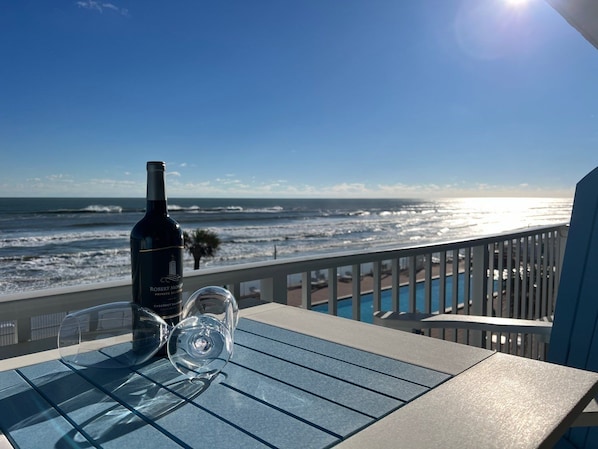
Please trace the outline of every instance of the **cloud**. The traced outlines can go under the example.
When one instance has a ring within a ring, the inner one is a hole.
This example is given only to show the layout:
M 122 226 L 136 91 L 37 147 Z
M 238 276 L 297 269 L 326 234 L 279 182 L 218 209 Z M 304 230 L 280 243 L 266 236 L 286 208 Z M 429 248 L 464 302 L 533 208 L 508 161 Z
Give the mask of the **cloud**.
M 71 182 L 70 176 L 61 173 L 59 174 L 51 174 L 46 176 L 46 179 L 49 181 Z
M 80 0 L 75 3 L 79 8 L 81 8 L 98 11 L 99 13 L 103 13 L 105 9 L 119 14 L 124 16 L 128 16 L 128 9 L 119 7 L 112 3 L 100 2 L 93 0 Z
M 332 182 L 328 184 L 295 183 L 275 178 L 267 181 L 260 177 L 238 178 L 225 175 L 205 180 L 202 176 L 191 176 L 174 171 L 168 173 L 167 190 L 169 197 L 246 197 L 279 198 L 283 197 L 326 198 L 466 198 L 495 196 L 508 197 L 518 196 L 559 197 L 571 197 L 574 192 L 529 186 L 513 185 L 497 185 L 459 182 L 442 184 L 426 183 L 417 184 L 391 183 L 370 184 L 358 182 Z M 24 182 L 19 179 L 1 179 L 0 184 L 0 196 L 101 196 L 112 197 L 131 196 L 145 197 L 146 183 L 145 178 L 131 179 L 130 174 L 122 176 L 118 179 L 85 177 L 68 173 L 59 172 L 42 177 L 28 179 Z
M 114 11 L 118 12 L 121 10 L 117 6 L 111 3 L 103 3 L 102 6 L 103 8 L 108 9 L 114 10 Z
M 94 9 L 102 13 L 103 11 L 99 3 L 95 1 L 91 0 L 87 0 L 85 1 L 77 1 L 76 4 L 79 8 L 92 9 Z
M 362 183 L 339 183 L 341 184 L 333 185 L 330 189 L 332 191 L 343 195 L 352 193 L 357 194 L 365 193 L 369 191 L 366 186 Z

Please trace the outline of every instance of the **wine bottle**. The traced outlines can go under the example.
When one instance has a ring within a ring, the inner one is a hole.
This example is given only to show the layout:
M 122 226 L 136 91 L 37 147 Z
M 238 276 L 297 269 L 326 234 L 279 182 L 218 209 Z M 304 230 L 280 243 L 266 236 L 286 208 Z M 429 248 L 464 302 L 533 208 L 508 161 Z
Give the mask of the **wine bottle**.
M 183 266 L 183 235 L 180 226 L 168 213 L 164 179 L 165 162 L 149 161 L 147 165 L 147 203 L 145 215 L 133 228 L 130 235 L 133 301 L 141 306 L 152 310 L 160 316 L 170 325 L 175 325 L 179 322 L 182 308 Z

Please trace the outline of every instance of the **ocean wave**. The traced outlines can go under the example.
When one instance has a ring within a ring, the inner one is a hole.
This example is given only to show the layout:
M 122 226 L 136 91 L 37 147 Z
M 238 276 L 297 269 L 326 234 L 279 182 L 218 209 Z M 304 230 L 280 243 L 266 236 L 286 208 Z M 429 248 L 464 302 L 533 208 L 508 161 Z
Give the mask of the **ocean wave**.
M 246 214 L 255 213 L 278 213 L 284 211 L 284 207 L 278 206 L 256 208 L 237 206 L 233 205 L 227 206 L 201 207 L 196 205 L 188 206 L 183 206 L 176 204 L 172 204 L 167 206 L 170 212 L 177 212 L 200 213 L 210 214 L 231 213 L 242 213 Z
M 104 205 L 92 204 L 85 207 L 76 209 L 62 209 L 50 210 L 49 213 L 60 214 L 96 214 L 94 213 L 103 214 L 119 214 L 123 212 L 123 207 L 118 205 Z
M 224 243 L 237 244 L 251 244 L 270 243 L 274 243 L 287 241 L 292 239 L 292 237 L 257 237 L 253 238 L 249 237 L 244 238 L 240 237 L 238 238 L 234 238 L 230 240 L 225 241 Z
M 121 206 L 115 205 L 106 205 L 108 206 L 100 205 L 91 205 L 84 208 L 82 212 L 99 213 L 122 213 L 123 208 Z
M 274 207 L 256 208 L 250 208 L 246 209 L 247 212 L 258 213 L 275 213 L 284 211 L 284 208 L 280 206 L 272 206 Z
M 402 209 L 400 210 L 384 210 L 377 213 L 378 216 L 386 218 L 387 217 L 392 217 L 410 215 L 414 215 L 420 213 L 420 211 L 412 210 L 408 210 Z
M 169 211 L 190 211 L 190 212 L 203 210 L 198 206 L 194 206 L 196 205 L 190 206 L 182 206 L 175 204 L 169 204 L 168 207 Z
M 0 238 L 0 249 L 7 248 L 23 248 L 38 247 L 57 244 L 66 245 L 77 242 L 86 241 L 113 240 L 120 240 L 125 239 L 128 241 L 130 235 L 129 231 L 107 231 L 105 232 L 92 232 L 72 233 L 36 235 Z
M 354 211 L 351 211 L 346 214 L 349 216 L 367 216 L 371 215 L 371 212 L 366 210 L 358 210 Z
M 51 286 L 62 286 L 84 284 L 130 277 L 130 250 L 126 248 L 117 249 L 107 248 L 103 250 L 82 251 L 75 253 L 37 254 L 25 255 L 9 255 L 0 257 L 0 264 L 2 268 L 2 276 L 0 284 L 0 293 L 7 293 Z

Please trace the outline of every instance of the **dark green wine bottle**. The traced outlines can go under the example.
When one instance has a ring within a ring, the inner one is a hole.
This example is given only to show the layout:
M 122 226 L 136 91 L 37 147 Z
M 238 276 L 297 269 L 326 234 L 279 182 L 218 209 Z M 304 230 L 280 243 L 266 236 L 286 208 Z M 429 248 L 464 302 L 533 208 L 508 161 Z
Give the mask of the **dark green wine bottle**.
M 182 309 L 183 275 L 183 235 L 180 226 L 168 213 L 164 179 L 165 166 L 164 162 L 150 161 L 147 165 L 147 204 L 145 216 L 134 226 L 130 235 L 133 301 L 141 306 L 152 310 L 164 319 L 169 325 L 175 325 L 179 322 Z

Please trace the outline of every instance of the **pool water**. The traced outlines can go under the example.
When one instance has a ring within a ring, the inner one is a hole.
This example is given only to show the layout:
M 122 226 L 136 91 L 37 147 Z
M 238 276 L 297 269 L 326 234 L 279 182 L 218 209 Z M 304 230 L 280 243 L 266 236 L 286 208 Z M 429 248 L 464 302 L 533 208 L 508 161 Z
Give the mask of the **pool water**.
M 361 321 L 371 323 L 373 322 L 373 294 L 369 293 L 361 296 Z M 440 279 L 433 279 L 431 286 L 431 309 L 433 313 L 439 310 L 440 287 Z M 338 300 L 338 316 L 348 318 L 352 318 L 352 298 Z M 425 297 L 425 286 L 423 281 L 416 284 L 416 310 L 423 312 L 425 309 L 424 305 Z M 401 286 L 399 289 L 399 310 L 402 312 L 408 312 L 409 296 L 409 286 Z M 392 310 L 392 293 L 390 288 L 381 292 L 381 310 Z M 453 300 L 453 276 L 446 276 L 445 290 L 446 294 L 445 305 L 450 306 Z M 457 296 L 458 298 L 457 303 L 462 305 L 463 301 L 465 279 L 465 275 L 462 273 L 458 275 Z M 328 313 L 328 303 L 313 306 L 312 309 L 319 312 Z

